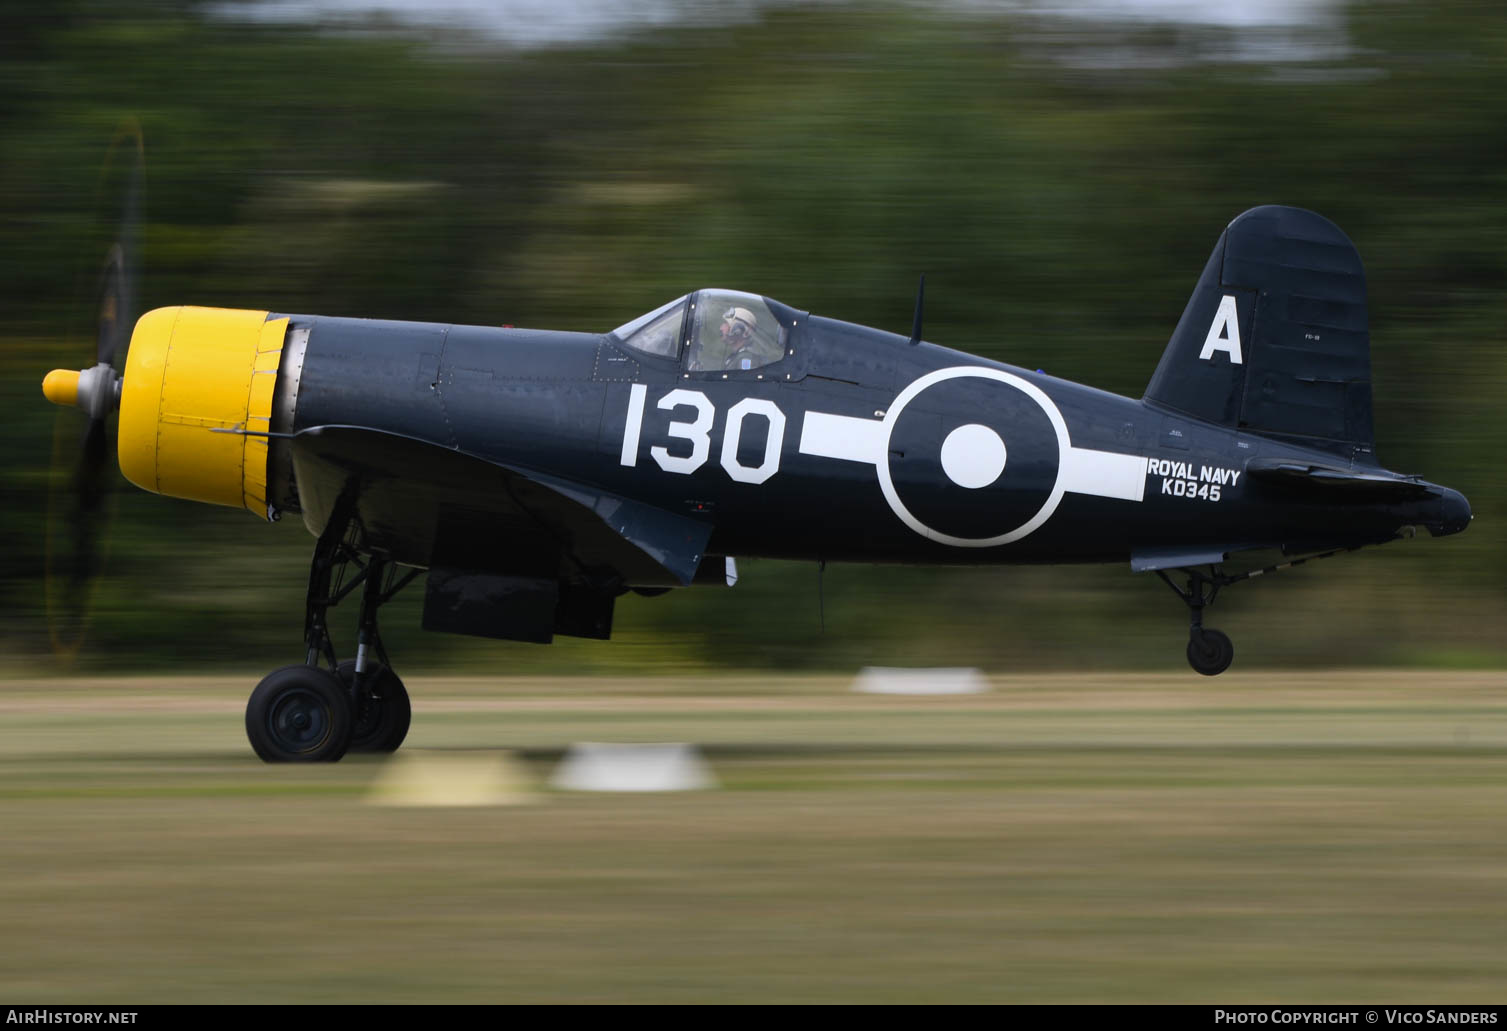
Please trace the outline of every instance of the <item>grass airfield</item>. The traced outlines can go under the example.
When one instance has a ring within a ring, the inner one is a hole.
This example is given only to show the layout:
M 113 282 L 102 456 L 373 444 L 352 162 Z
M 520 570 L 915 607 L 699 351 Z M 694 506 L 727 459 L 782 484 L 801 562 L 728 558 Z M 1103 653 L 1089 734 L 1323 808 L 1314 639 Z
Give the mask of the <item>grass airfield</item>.
M 367 802 L 382 762 L 357 756 L 333 766 L 264 766 L 250 753 L 240 721 L 254 677 L 217 679 L 13 680 L 0 683 L 0 990 L 10 1000 L 111 1003 L 284 1002 L 1501 1002 L 1507 944 L 1507 673 L 1260 672 L 1205 679 L 1192 674 L 997 676 L 983 696 L 906 697 L 851 694 L 847 678 L 586 679 L 409 677 L 415 723 L 405 748 L 452 756 L 510 750 L 527 803 L 480 808 L 389 808 Z M 697 743 L 721 785 L 715 791 L 651 794 L 557 792 L 547 788 L 552 768 L 573 741 Z

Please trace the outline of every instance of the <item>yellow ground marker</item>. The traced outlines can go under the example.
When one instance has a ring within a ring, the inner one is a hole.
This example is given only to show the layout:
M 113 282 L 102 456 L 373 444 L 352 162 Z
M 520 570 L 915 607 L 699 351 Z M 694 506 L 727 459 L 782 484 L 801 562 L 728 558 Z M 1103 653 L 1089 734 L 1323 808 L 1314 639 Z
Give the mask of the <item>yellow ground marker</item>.
M 518 805 L 536 801 L 537 794 L 523 766 L 508 752 L 462 753 L 414 750 L 402 752 L 386 762 L 372 785 L 366 801 L 373 805 L 416 807 L 464 807 Z

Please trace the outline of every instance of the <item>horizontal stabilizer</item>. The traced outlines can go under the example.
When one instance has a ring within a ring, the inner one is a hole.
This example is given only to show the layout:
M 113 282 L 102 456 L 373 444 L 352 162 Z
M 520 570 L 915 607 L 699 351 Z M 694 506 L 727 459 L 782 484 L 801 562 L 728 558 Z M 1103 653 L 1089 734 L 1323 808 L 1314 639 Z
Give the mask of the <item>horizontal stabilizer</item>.
M 1370 468 L 1361 469 L 1334 467 L 1294 460 L 1275 459 L 1253 459 L 1247 463 L 1246 472 L 1253 479 L 1319 488 L 1371 493 L 1401 498 L 1425 496 L 1439 489 L 1421 479 Z
M 1256 547 L 1255 545 L 1223 547 L 1181 546 L 1145 548 L 1137 548 L 1131 552 L 1131 572 L 1147 572 L 1171 569 L 1180 569 L 1221 564 L 1232 551 Z

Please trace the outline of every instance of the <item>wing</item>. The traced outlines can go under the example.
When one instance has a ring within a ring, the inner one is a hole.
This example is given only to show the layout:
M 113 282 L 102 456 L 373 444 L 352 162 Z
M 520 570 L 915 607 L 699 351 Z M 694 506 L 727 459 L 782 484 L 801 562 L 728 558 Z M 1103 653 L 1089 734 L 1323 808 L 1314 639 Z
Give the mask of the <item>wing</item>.
M 289 440 L 300 504 L 311 532 L 320 533 L 341 495 L 349 494 L 368 545 L 388 551 L 396 561 L 419 566 L 444 565 L 508 573 L 618 578 L 626 586 L 686 586 L 694 577 L 713 527 L 703 522 L 561 477 L 494 463 L 459 451 L 406 436 L 350 426 L 323 426 L 302 430 Z

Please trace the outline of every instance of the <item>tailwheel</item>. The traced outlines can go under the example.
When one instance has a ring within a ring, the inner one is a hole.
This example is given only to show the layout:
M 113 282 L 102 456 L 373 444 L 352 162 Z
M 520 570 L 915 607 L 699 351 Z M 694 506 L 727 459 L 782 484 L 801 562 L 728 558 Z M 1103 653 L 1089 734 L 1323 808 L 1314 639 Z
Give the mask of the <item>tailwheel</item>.
M 400 678 L 386 664 L 374 663 L 363 673 L 361 690 L 355 695 L 356 715 L 348 751 L 356 753 L 391 753 L 401 745 L 410 727 L 411 707 L 408 694 Z M 356 661 L 346 660 L 338 664 L 336 674 L 348 694 L 352 690 L 356 677 Z
M 246 727 L 248 738 L 256 754 L 266 762 L 334 762 L 342 757 L 351 743 L 354 718 L 350 697 L 341 681 L 328 671 L 308 665 L 293 665 L 274 671 L 261 681 L 251 695 L 246 710 Z
M 1201 675 L 1212 676 L 1222 673 L 1232 664 L 1234 650 L 1230 638 L 1218 629 L 1195 627 L 1190 630 L 1190 639 L 1187 648 L 1187 658 L 1192 668 Z

